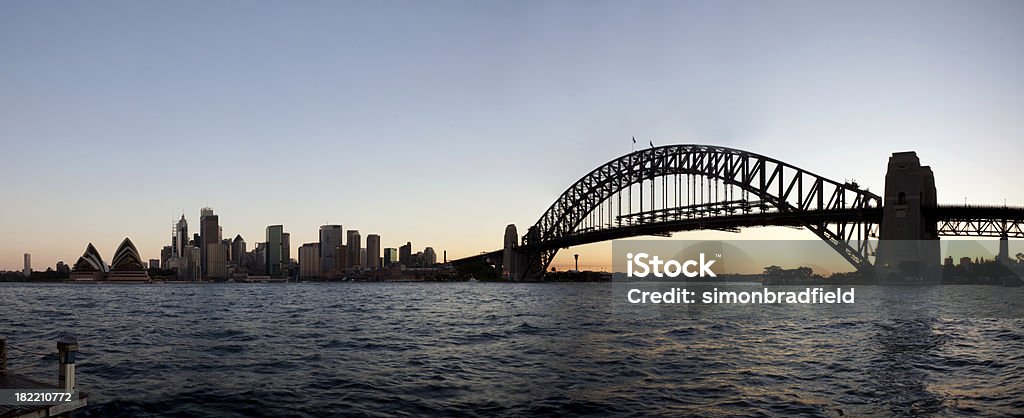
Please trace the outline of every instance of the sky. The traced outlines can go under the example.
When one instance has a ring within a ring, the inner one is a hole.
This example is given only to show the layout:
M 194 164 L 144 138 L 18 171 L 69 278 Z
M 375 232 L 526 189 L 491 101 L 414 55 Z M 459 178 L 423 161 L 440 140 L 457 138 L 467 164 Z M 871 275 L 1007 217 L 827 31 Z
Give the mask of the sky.
M 500 248 L 505 225 L 515 223 L 524 232 L 566 188 L 595 167 L 630 151 L 631 136 L 643 144 L 697 143 L 726 146 L 768 155 L 835 180 L 852 179 L 876 192 L 882 191 L 886 160 L 892 152 L 914 150 L 935 172 L 940 203 L 1024 203 L 1018 168 L 1024 145 L 1024 3 L 1009 1 L 802 2 L 430 1 L 357 1 L 0 2 L 0 244 L 0 269 L 21 270 L 23 253 L 32 253 L 34 269 L 76 260 L 91 241 L 108 259 L 124 236 L 131 237 L 145 259 L 159 257 L 159 248 L 170 243 L 171 225 L 183 212 L 196 232 L 200 208 L 208 205 L 219 215 L 226 238 L 240 233 L 250 245 L 263 239 L 266 225 L 284 224 L 294 247 L 317 240 L 318 225 L 330 223 L 381 235 L 384 248 L 412 242 L 416 252 L 429 245 L 453 258 Z M 810 232 L 760 228 L 737 234 L 701 232 L 676 235 L 685 238 L 814 238 Z M 572 252 L 581 253 L 581 269 L 608 266 L 608 243 L 562 251 L 554 266 L 570 266 Z

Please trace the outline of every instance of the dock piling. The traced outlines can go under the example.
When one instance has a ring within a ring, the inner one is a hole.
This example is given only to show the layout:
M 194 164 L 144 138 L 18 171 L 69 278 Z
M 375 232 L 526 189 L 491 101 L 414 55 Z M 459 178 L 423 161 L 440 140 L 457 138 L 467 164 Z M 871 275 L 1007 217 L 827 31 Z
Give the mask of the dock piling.
M 66 336 L 58 340 L 57 344 L 59 363 L 59 370 L 58 387 L 65 391 L 74 391 L 75 387 L 75 355 L 79 348 L 76 338 L 72 336 Z
M 6 340 L 4 338 L 0 338 L 0 372 L 6 371 L 8 367 L 7 360 Z

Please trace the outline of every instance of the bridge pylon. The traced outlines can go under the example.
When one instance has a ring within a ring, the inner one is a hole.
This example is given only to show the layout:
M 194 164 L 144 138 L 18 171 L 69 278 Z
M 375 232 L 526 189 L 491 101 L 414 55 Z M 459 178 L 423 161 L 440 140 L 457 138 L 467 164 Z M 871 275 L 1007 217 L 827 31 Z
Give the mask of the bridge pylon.
M 884 281 L 889 275 L 900 279 L 909 276 L 919 279 L 938 279 L 935 271 L 940 262 L 940 250 L 936 225 L 925 216 L 925 210 L 937 206 L 937 200 L 934 176 L 930 166 L 922 166 L 916 152 L 896 152 L 890 156 L 886 176 L 882 220 L 876 260 L 875 264 Z

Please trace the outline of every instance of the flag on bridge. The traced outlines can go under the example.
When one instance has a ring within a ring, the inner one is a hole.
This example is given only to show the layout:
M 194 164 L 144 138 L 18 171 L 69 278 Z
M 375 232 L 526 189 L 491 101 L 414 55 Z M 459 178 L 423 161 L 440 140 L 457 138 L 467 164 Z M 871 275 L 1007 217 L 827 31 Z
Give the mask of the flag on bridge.
M 651 148 L 654 148 L 653 142 L 651 139 L 650 144 Z
M 633 136 L 632 139 L 633 144 L 636 144 L 637 140 L 636 142 L 635 136 Z

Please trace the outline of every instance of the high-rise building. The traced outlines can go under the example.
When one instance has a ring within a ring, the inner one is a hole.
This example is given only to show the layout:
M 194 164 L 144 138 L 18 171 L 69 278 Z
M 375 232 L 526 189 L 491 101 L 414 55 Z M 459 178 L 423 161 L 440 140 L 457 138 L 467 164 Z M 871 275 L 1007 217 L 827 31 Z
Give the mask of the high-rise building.
M 299 276 L 302 278 L 319 278 L 321 275 L 321 270 L 320 243 L 306 243 L 301 246 L 298 252 L 299 260 Z
M 283 225 L 271 225 L 266 228 L 266 250 L 265 273 L 270 276 L 276 277 L 280 276 L 282 272 L 283 252 Z
M 392 248 L 385 248 L 383 251 L 384 256 L 383 257 L 383 267 L 388 268 L 393 265 L 398 263 L 398 249 Z
M 198 246 L 203 249 L 201 262 L 203 275 L 207 275 L 208 269 L 208 265 L 207 261 L 208 253 L 206 249 L 212 244 L 220 242 L 220 237 L 219 218 L 210 207 L 201 208 L 200 225 L 200 237 Z
M 222 278 L 226 278 L 228 274 L 227 261 L 228 246 L 222 242 L 217 241 L 209 243 L 202 249 L 207 255 L 206 259 L 207 263 L 206 277 L 215 279 Z
M 363 266 L 361 262 L 362 245 L 359 230 L 349 230 L 347 236 L 348 263 L 347 267 L 354 268 L 359 268 Z
M 161 260 L 159 259 L 150 259 L 148 264 L 148 268 L 153 269 L 160 269 L 161 267 Z
M 246 243 L 240 235 L 236 235 L 231 245 L 232 249 L 231 253 L 232 255 L 232 262 L 236 265 L 240 266 L 244 264 L 244 260 L 243 258 L 246 253 Z
M 172 241 L 173 250 L 172 257 L 182 258 L 186 256 L 186 248 L 189 244 L 188 224 L 183 214 L 177 223 L 172 237 Z
M 24 268 L 23 272 L 26 277 L 30 275 L 32 270 L 31 269 L 31 256 L 29 253 L 25 253 L 24 256 Z
M 172 257 L 173 250 L 173 246 L 164 246 L 160 253 L 160 264 L 161 268 L 165 269 L 169 269 L 169 262 Z
M 437 264 L 437 255 L 435 251 L 432 247 L 426 247 L 423 252 L 423 257 L 422 262 L 426 267 L 430 267 Z
M 380 269 L 380 253 L 381 249 L 380 242 L 380 236 L 377 234 L 369 234 L 366 238 L 366 267 L 372 270 Z
M 341 271 L 347 268 L 348 264 L 348 253 L 346 245 L 338 245 L 335 250 L 335 257 L 336 263 L 335 268 L 337 271 Z
M 290 233 L 282 233 L 282 262 L 287 263 L 292 260 L 290 256 L 291 255 L 290 250 L 291 246 L 290 245 Z
M 331 272 L 337 269 L 337 261 L 335 252 L 338 246 L 342 245 L 344 237 L 342 225 L 321 225 L 319 231 L 319 247 L 320 253 L 321 275 L 327 275 Z
M 407 244 L 400 246 L 399 251 L 399 263 L 407 267 L 411 267 L 412 249 L 411 242 L 407 242 Z

